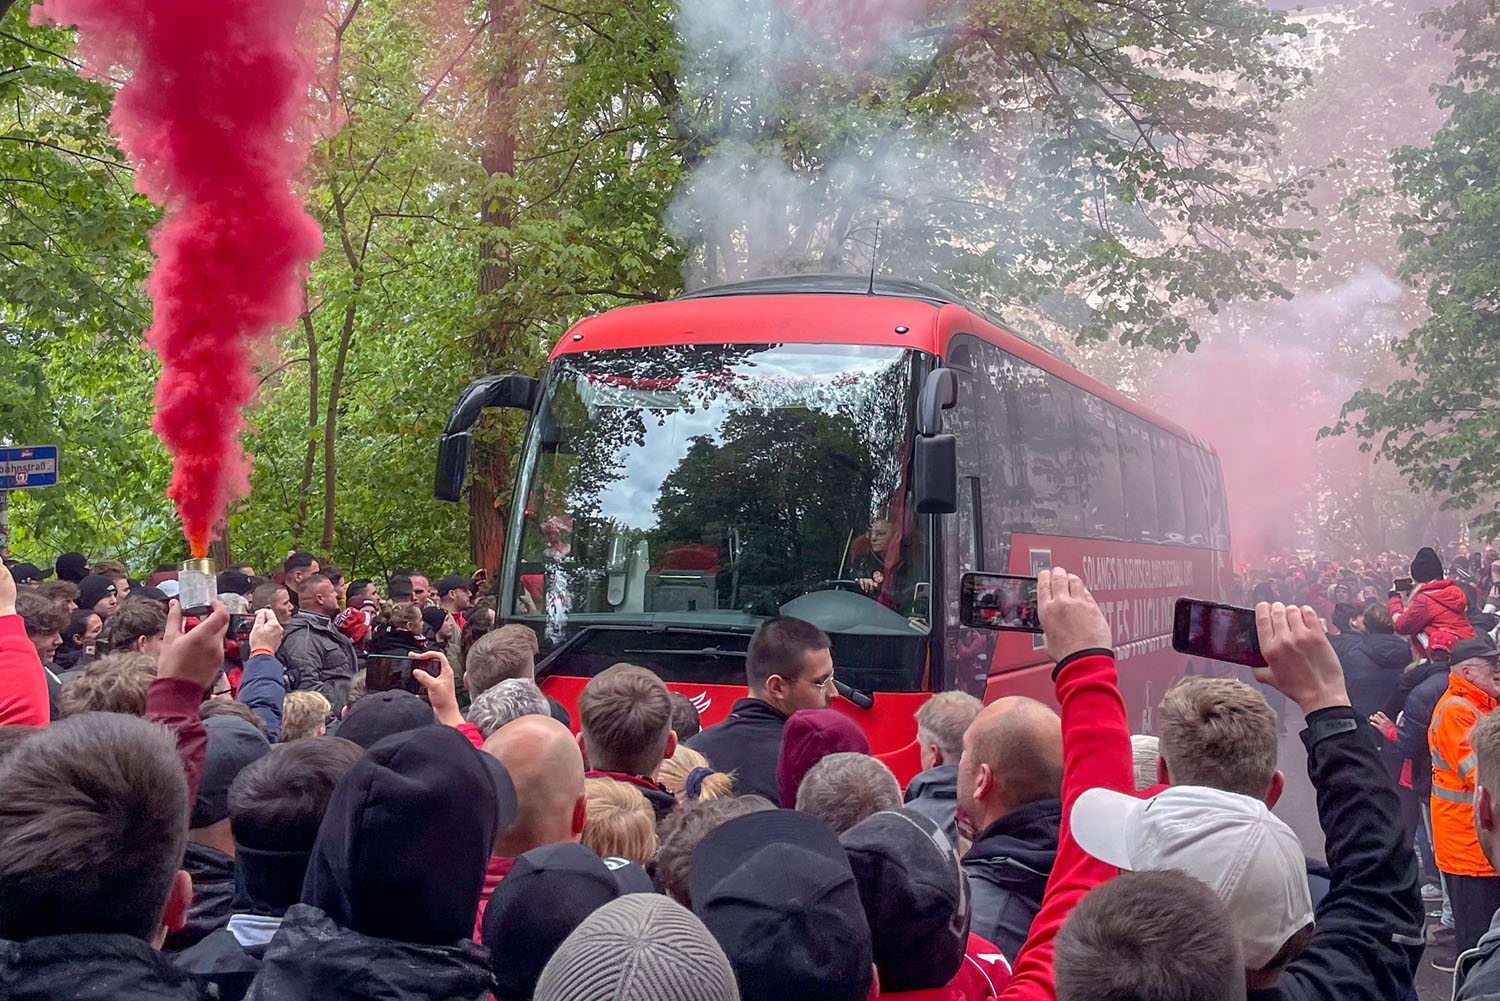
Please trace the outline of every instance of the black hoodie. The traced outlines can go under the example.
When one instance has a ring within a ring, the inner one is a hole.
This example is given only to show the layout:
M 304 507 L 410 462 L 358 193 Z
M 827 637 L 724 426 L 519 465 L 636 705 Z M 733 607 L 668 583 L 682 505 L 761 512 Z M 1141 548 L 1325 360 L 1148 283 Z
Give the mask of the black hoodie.
M 213 932 L 224 927 L 229 919 L 235 894 L 235 863 L 233 858 L 207 845 L 189 841 L 182 868 L 192 877 L 193 897 L 185 926 L 169 935 L 164 945 L 164 951 L 171 955 L 185 950 L 201 941 Z
M 380 741 L 339 780 L 322 821 L 302 889 L 302 903 L 291 908 L 266 951 L 263 966 L 247 996 L 258 1001 L 285 1001 L 387 998 L 415 1001 L 479 998 L 490 989 L 485 951 L 470 941 L 488 859 L 497 829 L 515 819 L 515 792 L 499 763 L 475 749 L 466 737 L 450 727 L 430 726 L 395 734 Z
M 1038 912 L 1057 853 L 1062 802 L 1054 799 L 1033 803 L 1011 811 L 981 832 L 962 861 L 963 869 L 969 875 L 972 898 L 971 931 L 997 946 L 1009 962 L 1013 963 L 1027 937 L 1032 922 Z

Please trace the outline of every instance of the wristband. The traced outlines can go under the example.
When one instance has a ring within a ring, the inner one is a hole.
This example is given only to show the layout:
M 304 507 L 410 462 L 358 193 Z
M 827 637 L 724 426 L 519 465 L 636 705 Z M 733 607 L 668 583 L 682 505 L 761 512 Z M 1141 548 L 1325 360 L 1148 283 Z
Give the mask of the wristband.
M 269 648 L 261 647 L 250 650 L 250 657 L 254 657 L 263 654 L 274 658 L 275 652 Z
M 1106 648 L 1089 648 L 1071 654 L 1063 658 L 1054 668 L 1052 672 L 1052 680 L 1056 681 L 1063 668 L 1077 660 L 1087 657 L 1096 656 L 1106 656 L 1114 659 L 1114 651 Z
M 1357 732 L 1362 726 L 1350 707 L 1330 707 L 1346 711 L 1327 714 L 1322 710 L 1313 714 L 1316 718 L 1308 720 L 1303 736 L 1305 744 L 1309 749 L 1321 741 L 1341 734 Z

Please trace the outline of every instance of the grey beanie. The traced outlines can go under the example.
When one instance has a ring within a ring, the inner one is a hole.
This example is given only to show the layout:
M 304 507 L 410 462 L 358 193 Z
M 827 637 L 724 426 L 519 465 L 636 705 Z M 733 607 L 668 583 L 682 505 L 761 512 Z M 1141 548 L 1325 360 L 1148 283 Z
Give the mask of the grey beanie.
M 581 923 L 558 948 L 541 973 L 533 1001 L 737 1001 L 740 997 L 731 964 L 711 933 L 695 915 L 664 895 L 642 893 L 623 896 L 601 907 Z

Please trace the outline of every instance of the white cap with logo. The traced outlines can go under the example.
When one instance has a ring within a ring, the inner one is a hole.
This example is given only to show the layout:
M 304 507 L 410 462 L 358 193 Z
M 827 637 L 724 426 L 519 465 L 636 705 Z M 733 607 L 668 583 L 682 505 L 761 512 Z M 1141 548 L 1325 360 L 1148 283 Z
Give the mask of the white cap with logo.
M 1207 787 L 1175 786 L 1147 800 L 1106 789 L 1088 789 L 1076 801 L 1070 818 L 1075 841 L 1090 855 L 1117 868 L 1134 871 L 1178 870 L 1205 883 L 1223 900 L 1239 931 L 1247 970 L 1265 967 L 1296 932 L 1314 921 L 1303 850 L 1295 834 L 1259 800 Z

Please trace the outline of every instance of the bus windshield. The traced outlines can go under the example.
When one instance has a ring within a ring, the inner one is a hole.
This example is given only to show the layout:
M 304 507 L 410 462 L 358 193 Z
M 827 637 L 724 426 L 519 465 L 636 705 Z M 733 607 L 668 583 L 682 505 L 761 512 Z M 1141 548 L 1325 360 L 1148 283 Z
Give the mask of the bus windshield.
M 908 502 L 909 443 L 912 439 L 919 353 L 880 346 L 799 344 L 702 344 L 646 347 L 561 355 L 552 362 L 526 444 L 511 525 L 512 615 L 546 620 L 545 637 L 556 643 L 570 623 L 637 618 L 748 627 L 767 615 L 798 613 L 833 633 L 925 635 L 932 617 L 928 533 Z

